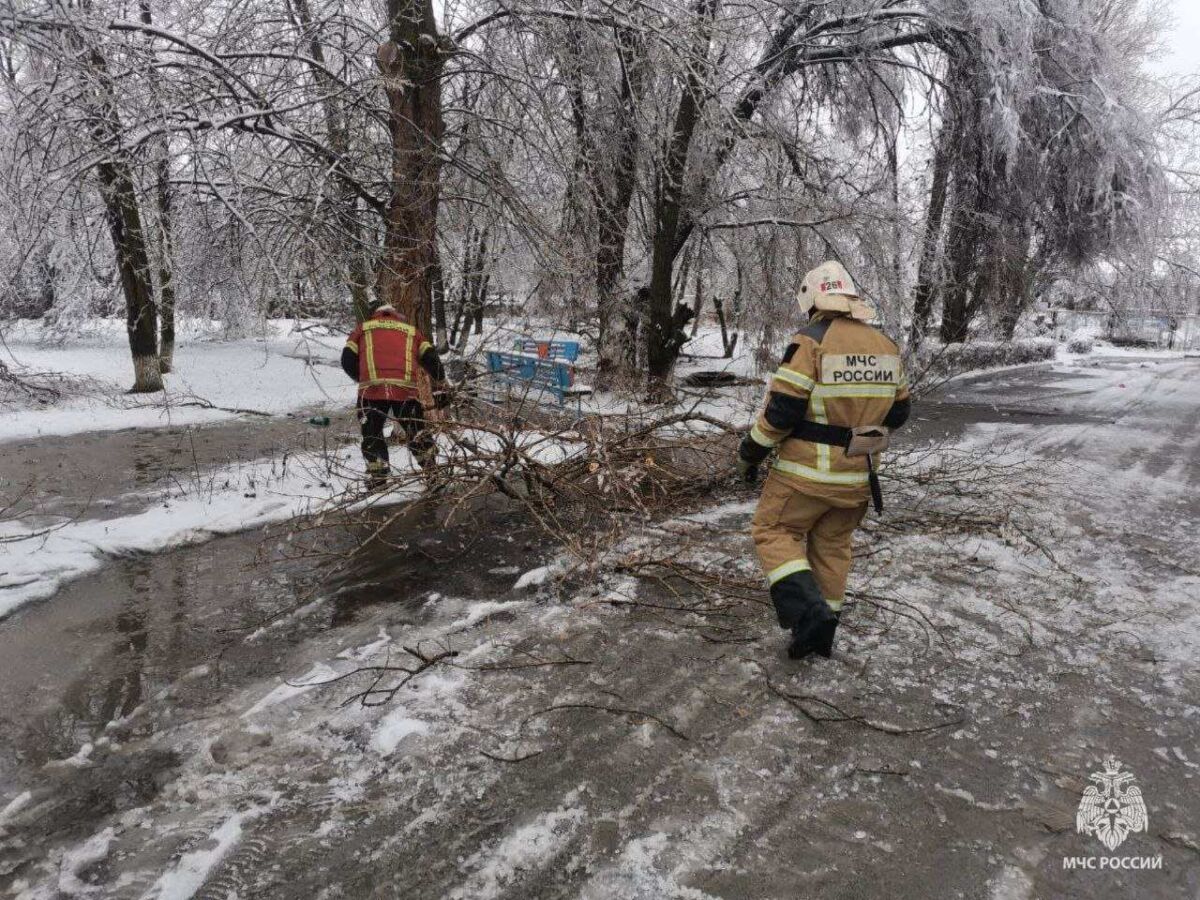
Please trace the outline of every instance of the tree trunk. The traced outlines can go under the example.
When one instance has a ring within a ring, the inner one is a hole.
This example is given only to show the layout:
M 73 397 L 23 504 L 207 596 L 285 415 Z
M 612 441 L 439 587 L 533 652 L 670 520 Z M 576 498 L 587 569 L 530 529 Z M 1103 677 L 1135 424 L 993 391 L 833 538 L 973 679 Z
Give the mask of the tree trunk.
M 690 336 L 693 340 L 697 335 L 700 324 L 704 297 L 703 290 L 703 247 L 699 248 L 696 268 L 695 287 L 693 303 L 693 321 Z
M 490 224 L 479 230 L 470 225 L 466 237 L 460 281 L 460 301 L 455 323 L 459 347 L 465 348 L 473 327 L 475 334 L 483 334 L 483 311 L 489 279 L 487 272 Z M 463 321 L 462 330 L 458 331 L 460 317 Z
M 448 330 L 446 302 L 446 295 L 443 269 L 439 258 L 435 264 L 431 277 L 431 285 L 433 297 L 434 330 L 433 339 L 440 347 L 448 347 L 452 339 L 449 335 Z
M 339 230 L 338 240 L 342 245 L 354 314 L 357 321 L 362 321 L 369 316 L 371 304 L 369 294 L 370 276 L 364 253 L 365 245 L 358 216 L 358 195 L 352 186 L 342 182 L 336 207 L 336 226 Z M 329 146 L 339 159 L 345 159 L 349 151 L 350 141 L 345 114 L 335 98 L 340 94 L 340 86 L 321 71 L 326 65 L 326 55 L 312 16 L 308 0 L 288 0 L 293 4 L 297 22 L 309 38 L 309 50 L 312 57 L 320 66 L 314 70 L 314 76 L 323 93 L 322 106 Z
M 432 278 L 438 262 L 436 245 L 443 124 L 440 83 L 447 51 L 438 30 L 431 0 L 389 0 L 390 40 L 381 45 L 376 55 L 389 105 L 389 121 L 392 143 L 392 177 L 383 255 L 376 281 L 378 294 L 424 332 L 432 330 Z
M 617 143 L 611 176 L 611 188 L 606 188 L 594 164 L 588 174 L 597 215 L 598 235 L 595 264 L 597 297 L 598 339 L 597 388 L 609 389 L 614 382 L 628 377 L 636 370 L 637 350 L 637 316 L 629 307 L 629 297 L 624 275 L 624 264 L 627 241 L 629 213 L 636 184 L 639 149 L 636 112 L 643 93 L 645 71 L 642 45 L 633 33 L 622 30 L 617 34 L 622 77 L 615 129 Z M 632 343 L 629 339 L 631 328 L 635 339 Z
M 731 348 L 723 301 L 719 296 L 714 295 L 712 300 L 714 308 L 719 324 L 722 342 L 723 352 L 726 359 L 731 357 Z M 733 341 L 736 345 L 736 334 Z
M 742 305 L 744 282 L 742 265 L 739 260 L 736 264 L 736 282 L 735 289 L 728 314 L 723 305 L 718 306 L 718 312 L 722 335 L 724 358 L 732 358 L 739 340 L 739 333 L 735 330 L 730 336 L 729 325 L 737 328 L 741 320 Z M 718 298 L 714 296 L 714 304 L 718 303 Z
M 977 292 L 980 287 L 973 285 L 973 276 L 978 276 L 977 267 L 979 232 L 977 216 L 968 198 L 961 197 L 956 200 L 950 223 L 947 250 L 948 263 L 947 282 L 943 291 L 943 309 L 940 336 L 943 343 L 961 342 L 967 338 L 974 307 L 971 301 L 973 287 Z
M 958 117 L 948 110 L 946 114 L 950 119 L 942 124 L 935 149 L 930 197 L 922 243 L 909 337 L 909 349 L 914 352 L 919 348 L 937 297 L 937 289 L 940 278 L 940 249 L 949 181 L 955 148 L 958 142 Z
M 666 157 L 660 167 L 656 195 L 650 279 L 646 300 L 644 337 L 646 344 L 646 366 L 651 396 L 659 400 L 669 393 L 667 381 L 676 361 L 681 344 L 675 337 L 676 316 L 673 307 L 673 272 L 684 199 L 684 181 L 687 171 L 692 138 L 700 118 L 705 98 L 703 80 L 696 68 L 708 60 L 711 19 L 715 12 L 716 0 L 699 0 L 700 33 L 695 43 L 695 52 L 686 76 L 676 113 Z
M 490 253 L 489 249 L 491 228 L 490 223 L 480 232 L 474 267 L 471 276 L 471 294 L 472 302 L 471 307 L 475 334 L 480 336 L 483 332 L 483 323 L 485 306 L 488 288 L 490 283 Z
M 119 157 L 105 157 L 96 166 L 97 177 L 114 248 L 118 272 L 126 305 L 127 330 L 134 371 L 133 393 L 161 392 L 163 386 L 158 356 L 157 313 L 154 302 L 146 237 L 135 191 L 135 181 L 128 161 Z M 97 148 L 118 145 L 122 127 L 112 81 L 105 58 L 97 48 L 79 46 L 81 55 L 85 55 L 96 85 L 95 98 L 88 110 L 92 132 Z
M 952 204 L 946 238 L 946 285 L 943 290 L 943 308 L 940 336 L 943 343 L 961 342 L 968 338 L 970 325 L 980 305 L 980 298 L 988 296 L 990 271 L 980 264 L 982 255 L 986 255 L 985 237 L 999 200 L 994 195 L 993 161 L 986 143 L 983 126 L 983 100 L 979 91 L 968 84 L 962 75 L 963 86 L 959 90 L 954 111 L 956 125 L 949 133 L 949 161 L 952 184 Z
M 134 183 L 126 163 L 108 159 L 96 167 L 117 260 L 118 270 L 126 303 L 127 330 L 132 357 L 135 378 L 131 393 L 157 392 L 163 388 L 157 345 L 157 319 L 150 276 L 150 265 L 142 222 L 134 191 Z
M 52 310 L 57 301 L 57 290 L 56 283 L 58 272 L 51 255 L 51 243 L 46 241 L 41 244 L 38 263 L 36 269 L 39 281 L 39 287 L 35 313 L 38 318 L 44 316 Z
M 172 372 L 175 343 L 175 289 L 173 277 L 174 255 L 173 230 L 173 193 L 170 180 L 170 138 L 165 132 L 154 144 L 158 156 L 155 166 L 155 193 L 158 209 L 157 252 L 159 283 L 159 342 L 158 353 L 160 370 L 163 375 Z M 141 21 L 147 25 L 154 25 L 150 0 L 140 0 Z M 154 103 L 161 103 L 157 80 L 151 86 Z
M 891 224 L 893 297 L 901 296 L 903 281 L 903 261 L 901 248 L 903 244 L 899 156 L 898 155 L 898 129 L 888 137 L 886 152 L 888 162 L 890 211 Z
M 996 329 L 1001 340 L 1012 340 L 1017 325 L 1022 315 L 1034 301 L 1034 287 L 1044 264 L 1044 254 L 1038 253 L 1031 256 L 1033 232 L 1026 221 L 1005 228 L 1007 239 L 1003 244 L 995 276 L 992 296 L 983 300 L 997 310 Z
M 465 295 L 460 292 L 459 301 L 456 305 L 454 318 L 448 336 L 448 342 L 449 346 L 460 346 L 460 327 L 462 324 L 466 309 Z
M 159 276 L 160 298 L 159 306 L 160 326 L 159 359 L 161 373 L 166 374 L 172 372 L 175 346 L 175 314 L 176 302 L 174 278 L 173 200 L 169 177 L 170 166 L 168 158 L 164 157 L 159 163 L 157 175 L 157 196 L 159 208 L 160 247 L 159 254 Z

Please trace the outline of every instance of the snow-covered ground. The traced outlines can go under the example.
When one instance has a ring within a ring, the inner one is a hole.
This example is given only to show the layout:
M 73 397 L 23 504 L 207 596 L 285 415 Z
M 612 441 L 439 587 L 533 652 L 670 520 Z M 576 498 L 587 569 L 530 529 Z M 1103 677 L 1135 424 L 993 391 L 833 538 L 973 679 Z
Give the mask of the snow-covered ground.
M 345 336 L 308 322 L 268 320 L 259 336 L 228 339 L 217 322 L 181 322 L 173 374 L 166 376 L 166 392 L 150 395 L 127 395 L 132 373 L 123 320 L 89 320 L 65 335 L 38 322 L 21 321 L 4 327 L 0 356 L 17 374 L 47 372 L 74 378 L 75 391 L 63 402 L 49 406 L 26 402 L 1 403 L 0 442 L 132 428 L 151 428 L 215 423 L 254 412 L 275 415 L 298 410 L 342 410 L 353 404 L 354 388 L 337 363 Z M 579 341 L 584 348 L 577 385 L 591 390 L 587 373 L 596 363 L 586 336 L 536 318 L 523 322 L 488 322 L 483 335 L 471 335 L 462 353 L 479 366 L 485 349 L 510 349 L 517 338 Z M 689 345 L 678 369 L 681 378 L 695 371 L 721 371 L 746 379 L 760 378 L 744 339 L 731 359 L 723 359 L 719 329 L 707 325 Z M 585 414 L 625 413 L 640 404 L 608 392 L 593 392 L 582 397 L 578 407 Z M 722 417 L 745 418 L 744 391 L 727 391 L 703 397 L 703 412 Z
M 123 320 L 92 320 L 75 332 L 62 334 L 39 323 L 24 321 L 5 328 L 0 356 L 15 372 L 56 373 L 75 379 L 76 391 L 62 403 L 51 406 L 26 405 L 3 409 L 0 442 L 130 428 L 150 428 L 215 422 L 234 418 L 247 410 L 267 414 L 322 407 L 344 408 L 353 402 L 354 389 L 337 362 L 344 337 L 304 322 L 269 321 L 260 337 L 224 340 L 216 323 L 182 323 L 173 374 L 166 376 L 166 391 L 151 395 L 126 395 L 133 376 Z

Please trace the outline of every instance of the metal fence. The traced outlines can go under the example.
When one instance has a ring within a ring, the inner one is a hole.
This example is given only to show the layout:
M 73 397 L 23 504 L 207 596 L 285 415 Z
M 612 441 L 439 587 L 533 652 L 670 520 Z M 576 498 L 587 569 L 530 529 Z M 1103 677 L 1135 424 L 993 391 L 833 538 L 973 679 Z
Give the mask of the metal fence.
M 1108 311 L 1085 311 L 1049 310 L 1056 336 L 1063 340 L 1080 330 L 1086 329 L 1101 338 L 1116 343 L 1137 344 L 1173 350 L 1200 350 L 1200 316 L 1174 316 L 1164 313 L 1116 313 Z

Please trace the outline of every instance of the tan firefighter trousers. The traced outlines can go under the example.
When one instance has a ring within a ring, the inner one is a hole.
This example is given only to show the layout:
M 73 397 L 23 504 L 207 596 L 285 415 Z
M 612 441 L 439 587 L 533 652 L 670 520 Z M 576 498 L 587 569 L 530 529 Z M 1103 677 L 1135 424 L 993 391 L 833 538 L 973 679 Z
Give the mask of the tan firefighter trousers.
M 753 521 L 752 533 L 763 568 L 771 585 L 795 573 L 811 570 L 829 607 L 836 612 L 842 607 L 851 557 L 852 535 L 867 511 L 867 502 L 847 508 L 834 506 L 822 499 L 803 493 L 774 471 L 767 478 Z

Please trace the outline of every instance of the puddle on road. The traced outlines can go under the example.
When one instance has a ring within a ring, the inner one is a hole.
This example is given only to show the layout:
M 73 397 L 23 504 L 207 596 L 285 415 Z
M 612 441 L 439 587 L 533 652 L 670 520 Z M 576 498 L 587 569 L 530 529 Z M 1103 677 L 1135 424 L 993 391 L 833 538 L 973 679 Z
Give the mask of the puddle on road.
M 549 543 L 513 502 L 498 494 L 479 499 L 460 509 L 448 520 L 449 508 L 441 502 L 420 501 L 388 512 L 392 522 L 378 538 L 362 546 L 353 559 L 325 580 L 325 592 L 331 599 L 331 625 L 350 624 L 360 608 L 377 604 L 410 604 L 430 591 L 482 599 L 508 591 L 514 579 L 497 579 L 489 570 L 503 566 L 530 567 Z M 375 530 L 372 524 L 358 524 L 351 529 L 354 546 L 360 545 Z
M 220 538 L 204 545 L 164 554 L 116 560 L 95 574 L 68 584 L 50 600 L 20 610 L 0 625 L 0 707 L 12 721 L 0 739 L 0 778 L 19 762 L 34 766 L 71 756 L 84 743 L 97 737 L 108 722 L 123 718 L 183 674 L 209 662 L 218 682 L 237 671 L 247 676 L 271 661 L 269 646 L 244 645 L 236 650 L 242 629 L 291 604 L 313 574 L 305 565 L 277 559 L 257 564 L 258 559 L 272 555 L 262 532 Z
M 459 512 L 461 524 L 444 525 L 446 510 L 439 504 L 419 503 L 386 511 L 395 520 L 348 564 L 344 555 L 376 529 L 364 524 L 329 527 L 288 540 L 285 527 L 247 532 L 172 552 L 115 560 L 93 575 L 69 583 L 50 600 L 27 607 L 0 624 L 0 796 L 13 795 L 16 782 L 27 784 L 47 762 L 68 759 L 105 732 L 107 726 L 150 704 L 121 728 L 123 741 L 147 737 L 168 720 L 192 716 L 245 682 L 289 671 L 289 654 L 307 637 L 383 611 L 387 625 L 419 623 L 438 612 L 429 594 L 489 599 L 508 592 L 514 579 L 488 574 L 497 565 L 533 565 L 544 547 L 541 537 L 509 502 L 498 496 Z M 324 600 L 298 615 L 289 613 L 316 600 Z M 259 626 L 272 619 L 277 624 L 263 631 Z
M 217 468 L 277 455 L 288 449 L 292 453 L 338 446 L 341 438 L 354 430 L 350 414 L 339 415 L 330 429 L 315 429 L 305 423 L 308 412 L 290 416 L 234 421 L 195 426 L 89 433 L 0 444 L 0 508 L 21 498 L 23 506 L 42 513 L 107 519 L 140 509 L 145 503 L 135 499 L 137 493 L 179 486 L 202 486 L 207 475 Z

